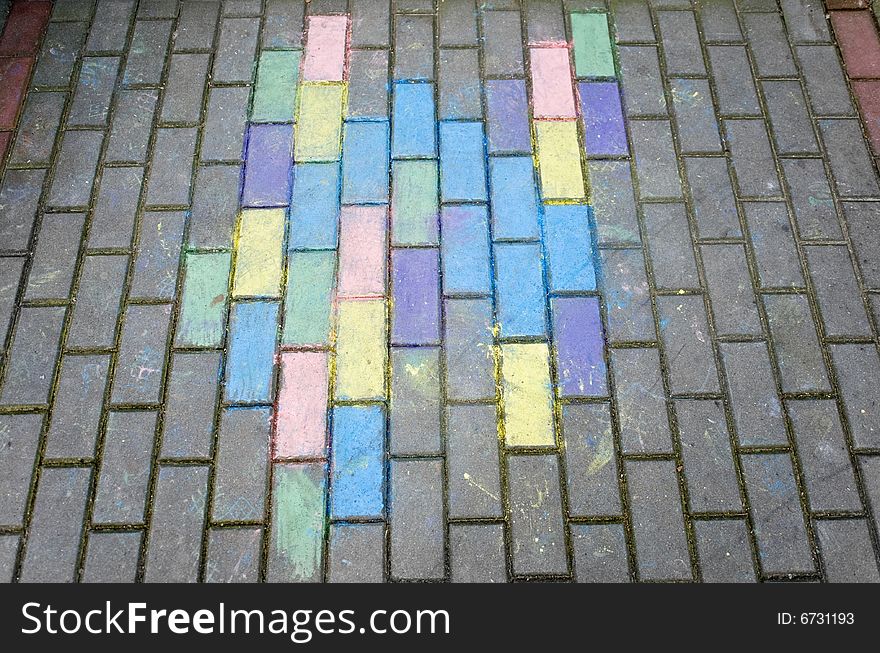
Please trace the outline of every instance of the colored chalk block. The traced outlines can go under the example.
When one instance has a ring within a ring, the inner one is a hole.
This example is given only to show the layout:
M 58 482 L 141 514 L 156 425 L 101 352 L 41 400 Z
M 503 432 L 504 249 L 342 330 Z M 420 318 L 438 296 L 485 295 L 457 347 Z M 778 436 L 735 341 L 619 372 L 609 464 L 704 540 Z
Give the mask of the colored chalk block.
M 382 206 L 344 206 L 340 215 L 340 233 L 338 287 L 337 293 L 339 298 L 354 297 L 382 297 L 385 293 L 386 243 L 386 208 Z
M 391 340 L 393 344 L 432 344 L 439 341 L 439 254 L 437 249 L 394 249 L 391 254 L 393 299 L 392 306 L 392 331 Z
M 440 123 L 440 164 L 441 196 L 444 201 L 486 201 L 487 197 L 484 143 L 482 124 L 477 122 L 445 122 Z
M 330 84 L 304 83 L 300 85 L 299 105 L 294 146 L 294 160 L 300 162 L 334 161 L 339 159 L 341 135 L 343 104 L 346 85 L 339 83 Z
M 392 154 L 393 158 L 422 157 L 436 157 L 434 85 L 426 83 L 395 83 L 393 97 Z
M 495 244 L 496 296 L 496 306 L 498 327 L 501 337 L 530 336 L 544 335 L 546 331 L 545 300 L 541 263 L 541 246 L 535 243 L 525 243 L 509 244 Z
M 497 239 L 527 239 L 540 237 L 538 202 L 533 161 L 530 157 L 489 157 L 493 237 Z
M 585 205 L 546 205 L 544 209 L 543 229 L 544 233 L 545 256 L 548 274 L 548 284 L 550 292 L 581 291 L 591 291 L 596 289 L 596 277 L 593 261 L 593 249 L 590 234 L 590 208 Z
M 436 161 L 415 160 L 413 161 L 395 161 L 392 165 L 392 193 L 391 208 L 392 242 L 397 245 L 437 244 L 439 239 L 438 215 L 439 211 L 438 165 Z
M 551 385 L 548 347 L 545 343 L 515 344 L 501 344 L 501 373 L 504 437 L 506 445 L 511 447 L 532 446 L 551 446 L 555 444 L 553 421 L 553 398 Z
M 242 206 L 253 207 L 287 206 L 290 195 L 290 174 L 293 125 L 254 125 L 249 128 L 244 188 L 242 198 Z
M 285 294 L 284 325 L 282 344 L 286 346 L 324 346 L 329 344 L 330 338 L 334 281 L 335 277 L 336 255 L 335 251 L 310 251 L 308 252 L 292 252 L 288 260 L 287 289 Z
M 281 370 L 274 444 L 274 456 L 278 458 L 301 457 L 326 457 L 326 436 L 328 390 L 328 354 L 324 352 L 288 352 L 281 355 Z
M 384 510 L 383 490 L 384 481 L 385 417 L 382 409 L 377 406 L 344 406 L 333 409 L 333 443 L 331 464 L 330 507 L 331 517 L 335 519 L 381 517 Z
M 185 274 L 182 294 L 180 318 L 177 326 L 175 344 L 179 346 L 216 347 L 221 345 L 224 333 L 228 285 L 231 262 L 231 254 L 224 252 L 219 253 L 187 253 L 185 261 Z
M 581 199 L 585 197 L 585 187 L 582 173 L 576 121 L 534 121 L 537 146 L 537 155 L 540 174 L 542 196 L 545 200 L 562 199 Z
M 532 83 L 532 101 L 534 118 L 576 118 L 576 113 L 568 49 L 563 47 L 530 48 Z
M 486 80 L 487 137 L 489 153 L 531 153 L 531 141 L 529 123 L 528 103 L 525 82 L 521 80 Z
M 348 16 L 330 15 L 328 16 L 309 16 L 307 27 L 307 38 L 305 46 L 305 58 L 303 66 L 303 76 L 306 81 L 342 81 L 344 76 L 348 20 Z
M 604 342 L 598 297 L 565 297 L 552 299 L 551 306 L 554 325 L 554 345 L 557 369 L 559 394 L 563 396 L 604 396 L 608 394 L 607 385 L 607 373 L 604 355 Z
M 345 124 L 342 157 L 342 204 L 384 203 L 388 201 L 389 130 L 387 121 L 351 122 Z
M 285 213 L 283 209 L 244 209 L 239 218 L 233 293 L 233 297 L 280 297 L 281 281 Z
M 625 127 L 617 82 L 585 82 L 578 85 L 584 126 L 585 149 L 588 156 L 609 156 L 626 155 L 628 151 Z
M 443 272 L 443 290 L 445 295 L 464 293 L 479 294 L 488 294 L 490 290 L 490 272 L 489 227 L 486 206 L 445 206 L 442 211 L 441 218 L 443 239 L 441 243 Z
M 339 210 L 339 165 L 335 163 L 304 163 L 295 165 L 293 175 L 294 180 L 291 199 L 289 249 L 334 249 L 337 243 L 337 218 Z
M 326 465 L 319 463 L 275 464 L 272 480 L 272 513 L 268 557 L 267 580 L 278 582 L 302 581 L 315 582 L 322 580 L 322 561 L 325 526 Z
M 232 403 L 268 403 L 272 401 L 272 385 L 279 304 L 275 302 L 257 301 L 259 302 L 233 302 L 231 311 L 229 331 L 229 348 L 226 371 L 225 400 Z
M 341 300 L 337 302 L 336 343 L 336 369 L 335 398 L 341 400 L 361 400 L 382 399 L 385 393 L 386 343 L 385 332 L 386 308 L 384 299 L 372 299 L 368 300 Z
M 615 70 L 607 18 L 605 13 L 572 13 L 570 18 L 573 41 L 575 65 L 575 72 L 578 77 L 615 77 Z
M 264 50 L 260 56 L 250 122 L 293 122 L 295 114 L 296 90 L 299 76 L 300 51 Z

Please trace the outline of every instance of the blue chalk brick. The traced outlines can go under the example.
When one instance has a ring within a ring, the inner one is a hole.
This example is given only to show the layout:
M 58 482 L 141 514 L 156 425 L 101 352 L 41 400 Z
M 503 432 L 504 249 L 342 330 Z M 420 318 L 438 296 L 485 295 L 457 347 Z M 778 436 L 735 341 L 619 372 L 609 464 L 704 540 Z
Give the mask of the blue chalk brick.
M 332 457 L 331 464 L 331 516 L 336 519 L 382 517 L 384 504 L 383 496 L 384 472 L 385 420 L 382 409 L 377 406 L 341 406 L 333 409 Z
M 491 189 L 493 237 L 497 239 L 535 239 L 540 237 L 539 216 L 539 206 L 536 191 L 533 162 L 531 157 L 491 157 L 489 160 Z
M 343 140 L 342 167 L 342 204 L 387 203 L 389 194 L 389 153 L 388 146 L 389 132 L 387 120 L 373 122 L 346 122 Z
M 440 123 L 440 159 L 441 181 L 441 200 L 446 202 L 451 201 L 487 201 L 484 140 L 482 124 L 478 122 L 444 122 Z
M 289 249 L 334 249 L 337 244 L 337 225 L 339 210 L 339 165 L 335 163 L 302 163 L 294 166 L 294 182 L 291 200 Z
M 529 336 L 546 335 L 545 295 L 544 294 L 540 243 L 504 243 L 495 245 L 496 297 L 497 319 L 502 337 Z
M 394 98 L 392 134 L 392 157 L 397 158 L 430 158 L 436 155 L 434 89 L 433 84 L 423 83 L 395 83 L 394 88 Z
M 225 399 L 229 402 L 238 403 L 268 403 L 272 401 L 272 383 L 278 325 L 279 302 L 237 302 L 232 305 L 230 321 L 230 340 L 226 371 Z
M 485 206 L 470 206 L 459 205 L 443 207 L 441 215 L 442 233 L 441 240 L 444 294 L 467 293 L 487 294 L 490 290 L 489 237 L 487 210 Z
M 593 250 L 590 235 L 590 207 L 583 205 L 545 205 L 543 223 L 545 251 L 548 273 L 548 284 L 551 292 L 578 291 L 591 291 L 596 289 L 596 276 L 594 268 Z

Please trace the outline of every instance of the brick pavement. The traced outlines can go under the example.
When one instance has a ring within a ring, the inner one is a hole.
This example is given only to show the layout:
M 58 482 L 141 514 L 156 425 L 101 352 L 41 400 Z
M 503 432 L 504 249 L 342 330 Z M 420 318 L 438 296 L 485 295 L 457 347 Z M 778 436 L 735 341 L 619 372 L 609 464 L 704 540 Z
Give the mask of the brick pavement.
M 829 21 L 819 0 L 230 0 L 60 0 L 0 2 L 7 26 L 0 39 L 0 576 L 5 581 L 506 581 L 529 578 L 584 581 L 877 581 L 880 509 L 880 228 L 880 122 L 880 46 L 873 18 L 859 3 L 836 3 Z

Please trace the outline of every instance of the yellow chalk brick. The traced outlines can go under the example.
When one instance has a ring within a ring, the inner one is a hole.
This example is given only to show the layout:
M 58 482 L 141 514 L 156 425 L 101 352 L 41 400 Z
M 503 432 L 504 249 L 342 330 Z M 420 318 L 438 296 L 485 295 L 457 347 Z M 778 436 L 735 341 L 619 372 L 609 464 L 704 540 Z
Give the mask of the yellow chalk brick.
M 303 83 L 300 88 L 299 106 L 294 143 L 294 158 L 297 162 L 320 161 L 334 161 L 339 160 L 345 84 L 329 84 Z
M 335 397 L 341 400 L 364 400 L 384 398 L 385 388 L 386 350 L 385 341 L 386 319 L 386 307 L 384 298 L 371 300 L 342 300 L 338 302 L 336 350 L 336 370 Z
M 280 297 L 281 289 L 283 245 L 285 214 L 284 209 L 247 209 L 240 212 L 236 248 L 236 258 L 233 291 L 233 297 L 253 296 L 266 297 Z
M 542 193 L 543 199 L 581 199 L 585 197 L 585 186 L 582 172 L 576 121 L 534 121 Z
M 506 444 L 513 447 L 528 446 L 551 446 L 555 444 L 553 421 L 553 400 L 549 364 L 549 348 L 547 344 L 536 343 L 532 344 L 505 344 L 501 346 L 501 376 L 504 413 L 504 431 Z

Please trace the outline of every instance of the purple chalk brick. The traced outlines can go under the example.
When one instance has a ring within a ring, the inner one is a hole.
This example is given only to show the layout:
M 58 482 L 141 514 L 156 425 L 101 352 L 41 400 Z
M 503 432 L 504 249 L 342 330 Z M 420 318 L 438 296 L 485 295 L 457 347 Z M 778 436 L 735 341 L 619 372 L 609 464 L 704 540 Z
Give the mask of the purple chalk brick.
M 490 153 L 531 152 L 531 146 L 527 98 L 524 80 L 487 80 L 486 85 L 488 148 Z
M 392 249 L 393 288 L 392 325 L 392 344 L 423 344 L 439 343 L 439 250 L 422 248 L 418 249 Z
M 560 393 L 564 396 L 604 396 L 608 395 L 606 366 L 604 356 L 604 339 L 597 297 L 565 297 L 552 300 L 552 310 L 554 323 L 556 360 L 559 380 L 558 381 Z
M 588 156 L 605 156 L 626 155 L 628 150 L 624 120 L 621 107 L 619 90 L 616 82 L 583 82 L 578 85 L 585 131 L 585 148 Z
M 288 124 L 281 125 L 267 124 L 265 125 L 252 125 L 249 129 L 245 175 L 242 203 L 243 207 L 275 207 L 289 205 L 290 191 L 290 168 L 292 160 L 293 134 L 293 126 Z

